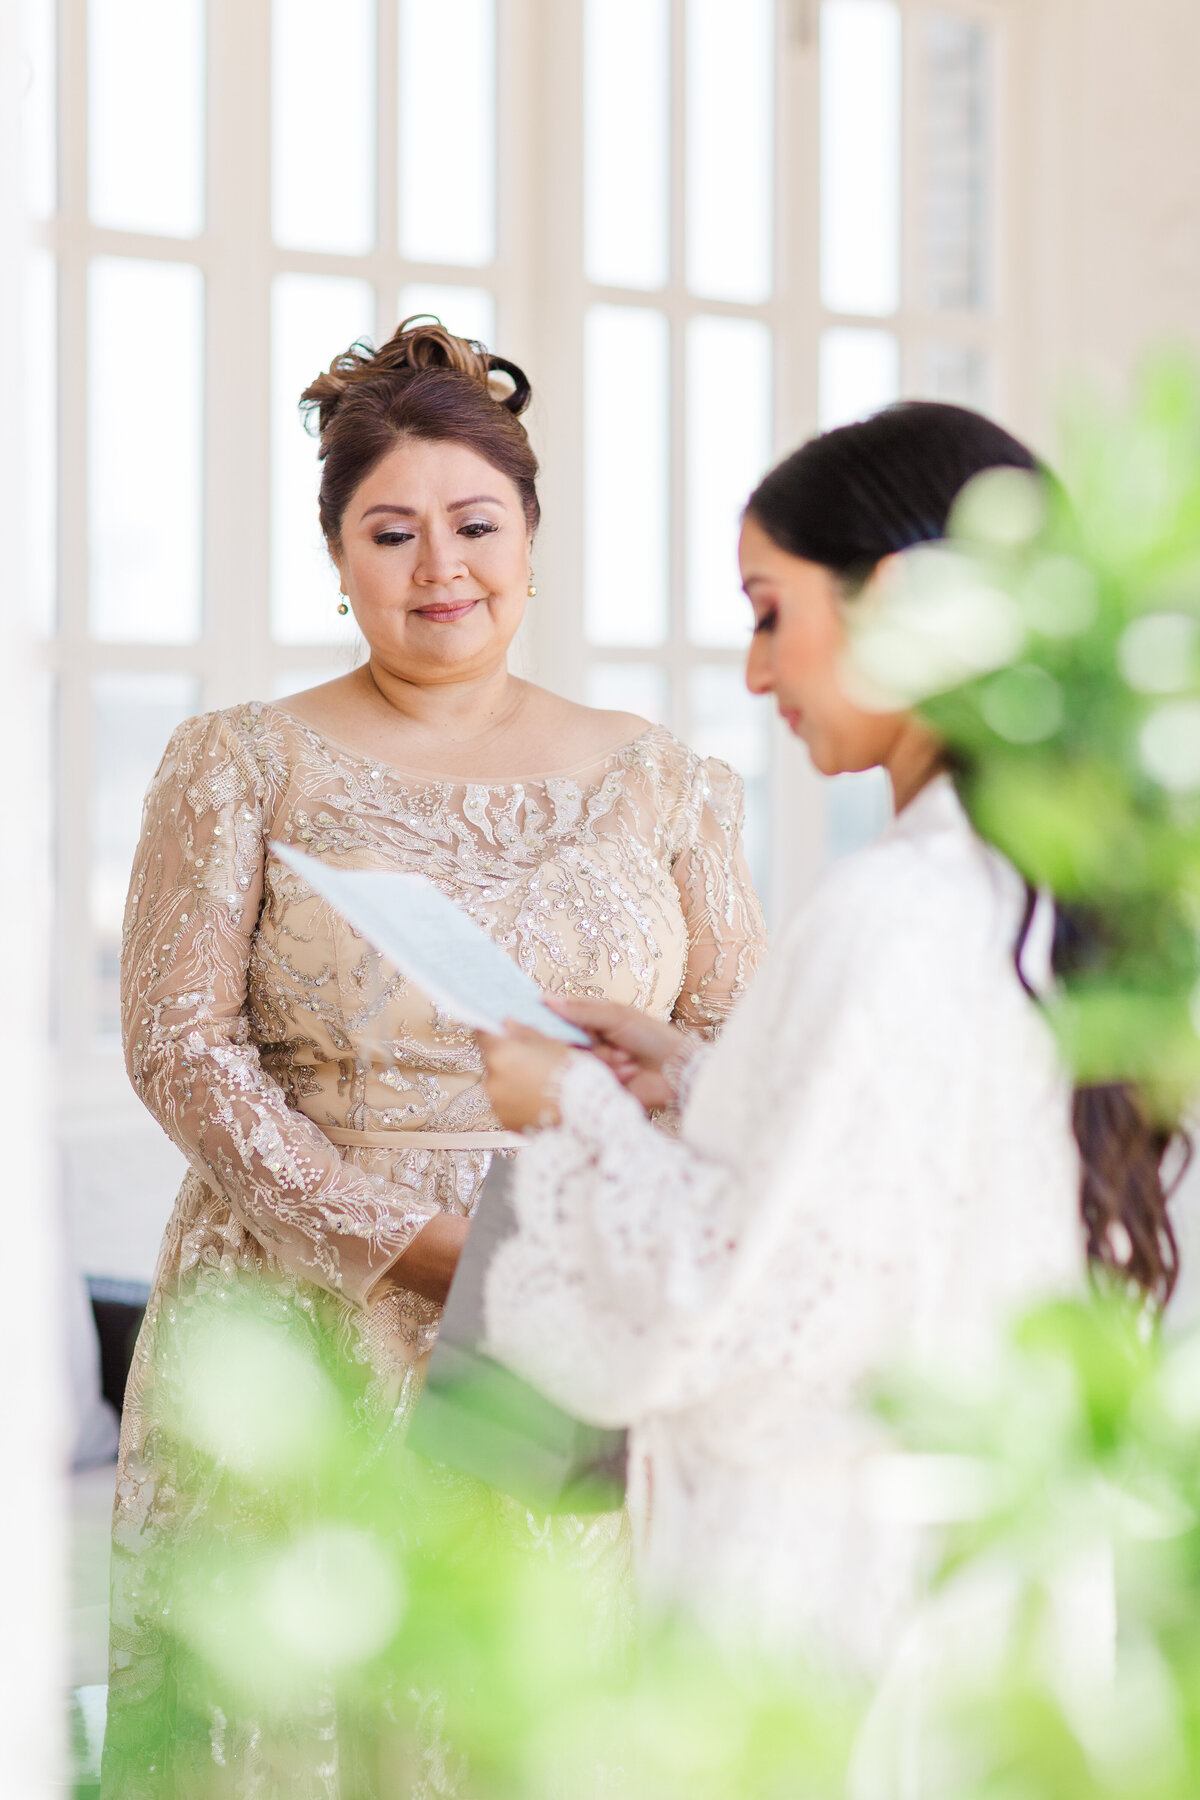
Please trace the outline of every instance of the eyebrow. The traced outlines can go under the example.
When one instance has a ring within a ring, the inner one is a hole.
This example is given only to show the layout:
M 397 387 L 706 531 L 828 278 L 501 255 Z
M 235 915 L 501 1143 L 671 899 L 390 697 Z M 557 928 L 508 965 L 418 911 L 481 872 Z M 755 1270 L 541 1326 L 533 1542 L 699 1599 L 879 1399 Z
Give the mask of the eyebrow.
M 408 517 L 417 517 L 416 509 L 392 503 L 381 503 L 367 509 L 360 517 L 364 519 L 378 513 L 386 513 Z M 494 496 L 482 494 L 465 498 L 450 505 L 446 510 L 453 512 L 484 503 L 503 507 L 503 501 Z

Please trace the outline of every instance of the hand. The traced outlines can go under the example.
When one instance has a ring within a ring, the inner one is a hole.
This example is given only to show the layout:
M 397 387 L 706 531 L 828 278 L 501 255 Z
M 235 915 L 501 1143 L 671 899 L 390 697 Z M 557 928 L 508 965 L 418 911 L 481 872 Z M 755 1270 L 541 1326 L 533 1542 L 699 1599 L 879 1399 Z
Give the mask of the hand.
M 393 1265 L 392 1277 L 397 1284 L 439 1304 L 445 1303 L 471 1221 L 457 1215 L 438 1213 L 420 1230 Z
M 692 1041 L 680 1030 L 635 1008 L 607 1001 L 546 996 L 546 1003 L 562 1017 L 590 1034 L 594 1054 L 610 1068 L 617 1078 L 648 1112 L 670 1106 L 675 1098 L 674 1084 L 663 1065 L 673 1058 L 685 1061 Z
M 555 1090 L 571 1051 L 568 1045 L 507 1020 L 504 1037 L 477 1031 L 475 1035 L 486 1065 L 485 1090 L 502 1125 L 509 1130 L 527 1130 L 555 1126 L 561 1121 Z

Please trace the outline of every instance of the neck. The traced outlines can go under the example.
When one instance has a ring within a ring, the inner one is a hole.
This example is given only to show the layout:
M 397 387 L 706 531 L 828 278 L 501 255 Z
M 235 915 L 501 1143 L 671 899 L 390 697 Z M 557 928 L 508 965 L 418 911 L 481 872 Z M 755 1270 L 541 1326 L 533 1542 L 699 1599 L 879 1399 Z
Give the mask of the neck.
M 503 727 L 518 709 L 525 684 L 510 674 L 504 662 L 485 672 L 429 684 L 415 683 L 386 669 L 373 655 L 360 673 L 375 702 L 417 726 L 435 731 L 442 742 L 467 743 L 480 739 Z
M 944 768 L 942 747 L 932 733 L 916 720 L 911 718 L 906 720 L 884 761 L 884 765 L 892 786 L 895 810 L 898 815 Z

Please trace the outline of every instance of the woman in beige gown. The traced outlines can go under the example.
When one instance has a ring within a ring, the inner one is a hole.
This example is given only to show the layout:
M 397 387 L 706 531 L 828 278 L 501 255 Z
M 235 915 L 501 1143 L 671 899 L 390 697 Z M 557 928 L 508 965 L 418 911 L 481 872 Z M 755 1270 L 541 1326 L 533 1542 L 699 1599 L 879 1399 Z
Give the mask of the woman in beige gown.
M 391 969 L 270 852 L 273 839 L 346 867 L 421 871 L 464 908 L 545 987 L 566 995 L 617 998 L 707 1037 L 727 1016 L 762 950 L 762 919 L 740 852 L 740 783 L 724 765 L 701 761 L 664 728 L 576 706 L 509 676 L 504 657 L 532 584 L 528 554 L 537 517 L 533 457 L 517 415 L 529 392 L 518 370 L 499 395 L 492 358 L 430 326 L 402 329 L 379 353 L 349 352 L 308 392 L 322 410 L 322 524 L 371 655 L 364 669 L 280 705 L 250 704 L 189 721 L 175 733 L 150 791 L 128 902 L 123 965 L 126 1058 L 135 1089 L 190 1163 L 167 1231 L 127 1393 L 115 1515 L 110 1720 L 102 1791 L 113 1799 L 274 1794 L 324 1800 L 371 1791 L 339 1755 L 337 1717 L 316 1714 L 283 1746 L 259 1718 L 221 1718 L 189 1736 L 174 1730 L 171 1654 L 145 1560 L 164 1534 L 182 1540 L 207 1503 L 201 1462 L 181 1467 L 158 1426 L 171 1402 L 175 1328 L 197 1293 L 253 1279 L 282 1304 L 324 1318 L 366 1373 L 373 1425 L 382 1432 L 412 1409 L 458 1250 L 492 1154 L 521 1142 L 498 1130 L 474 1041 Z M 582 1555 L 620 1568 L 624 1547 L 619 1515 L 562 1524 Z

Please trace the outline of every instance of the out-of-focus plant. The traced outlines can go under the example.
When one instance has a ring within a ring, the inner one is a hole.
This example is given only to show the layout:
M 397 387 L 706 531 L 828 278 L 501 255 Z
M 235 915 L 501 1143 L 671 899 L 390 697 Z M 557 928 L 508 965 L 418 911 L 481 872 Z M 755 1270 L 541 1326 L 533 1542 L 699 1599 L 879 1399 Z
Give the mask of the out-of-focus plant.
M 889 1516 L 932 1524 L 943 1551 L 916 1641 L 916 1675 L 864 1716 L 864 1696 L 811 1666 L 720 1653 L 682 1622 L 624 1632 L 576 1562 L 519 1540 L 503 1502 L 455 1474 L 364 1438 L 356 1386 L 312 1329 L 250 1292 L 198 1302 L 184 1335 L 175 1432 L 219 1474 L 220 1500 L 146 1571 L 174 1640 L 177 1674 L 163 1710 L 119 1723 L 130 1757 L 129 1729 L 141 1730 L 144 1763 L 182 1767 L 181 1792 L 224 1800 L 226 1775 L 211 1761 L 214 1721 L 253 1717 L 273 1746 L 312 1744 L 306 1726 L 321 1718 L 337 1741 L 341 1800 L 441 1791 L 468 1800 L 572 1800 L 618 1792 L 627 1800 L 827 1800 L 880 1792 L 871 1768 L 911 1755 L 888 1737 L 914 1698 L 920 1720 L 921 1800 L 1192 1800 L 1200 1790 L 1200 1338 L 1165 1346 L 1127 1305 L 1096 1300 L 1050 1306 L 1024 1319 L 1002 1355 L 986 1367 L 937 1378 L 893 1375 L 874 1402 L 900 1449 L 874 1467 L 872 1503 Z
M 883 701 L 916 704 L 960 759 L 963 797 L 977 826 L 1029 880 L 1094 920 L 1087 956 L 1065 978 L 1052 1010 L 1061 1041 L 1080 1083 L 1136 1079 L 1170 1117 L 1200 1084 L 1198 1013 L 1200 890 L 1200 380 L 1191 362 L 1167 356 L 1150 365 L 1129 413 L 1107 412 L 1094 401 L 1078 401 L 1066 414 L 1060 488 L 1013 470 L 990 471 L 968 486 L 954 514 L 950 541 L 907 552 L 874 601 L 861 606 L 852 660 L 860 680 Z
M 110 1717 L 125 1768 L 167 1771 L 163 1791 L 216 1800 L 243 1792 L 232 1728 L 250 1718 L 259 1734 L 254 1752 L 284 1780 L 289 1743 L 311 1755 L 313 1720 L 324 1721 L 336 1752 L 338 1800 L 452 1794 L 460 1800 L 572 1800 L 619 1793 L 623 1800 L 821 1800 L 839 1792 L 857 1696 L 813 1673 L 750 1658 L 732 1666 L 677 1621 L 634 1632 L 631 1595 L 598 1591 L 585 1546 L 574 1556 L 544 1528 L 518 1528 L 516 1503 L 406 1451 L 400 1431 L 382 1442 L 364 1426 L 360 1378 L 311 1318 L 250 1286 L 231 1294 L 198 1294 L 177 1325 L 173 1414 L 163 1425 L 208 1498 L 203 1512 L 143 1559 L 142 1590 L 153 1594 L 172 1647 L 173 1680 L 147 1709 L 115 1696 Z M 228 1727 L 228 1774 L 213 1760 L 213 1745 Z

